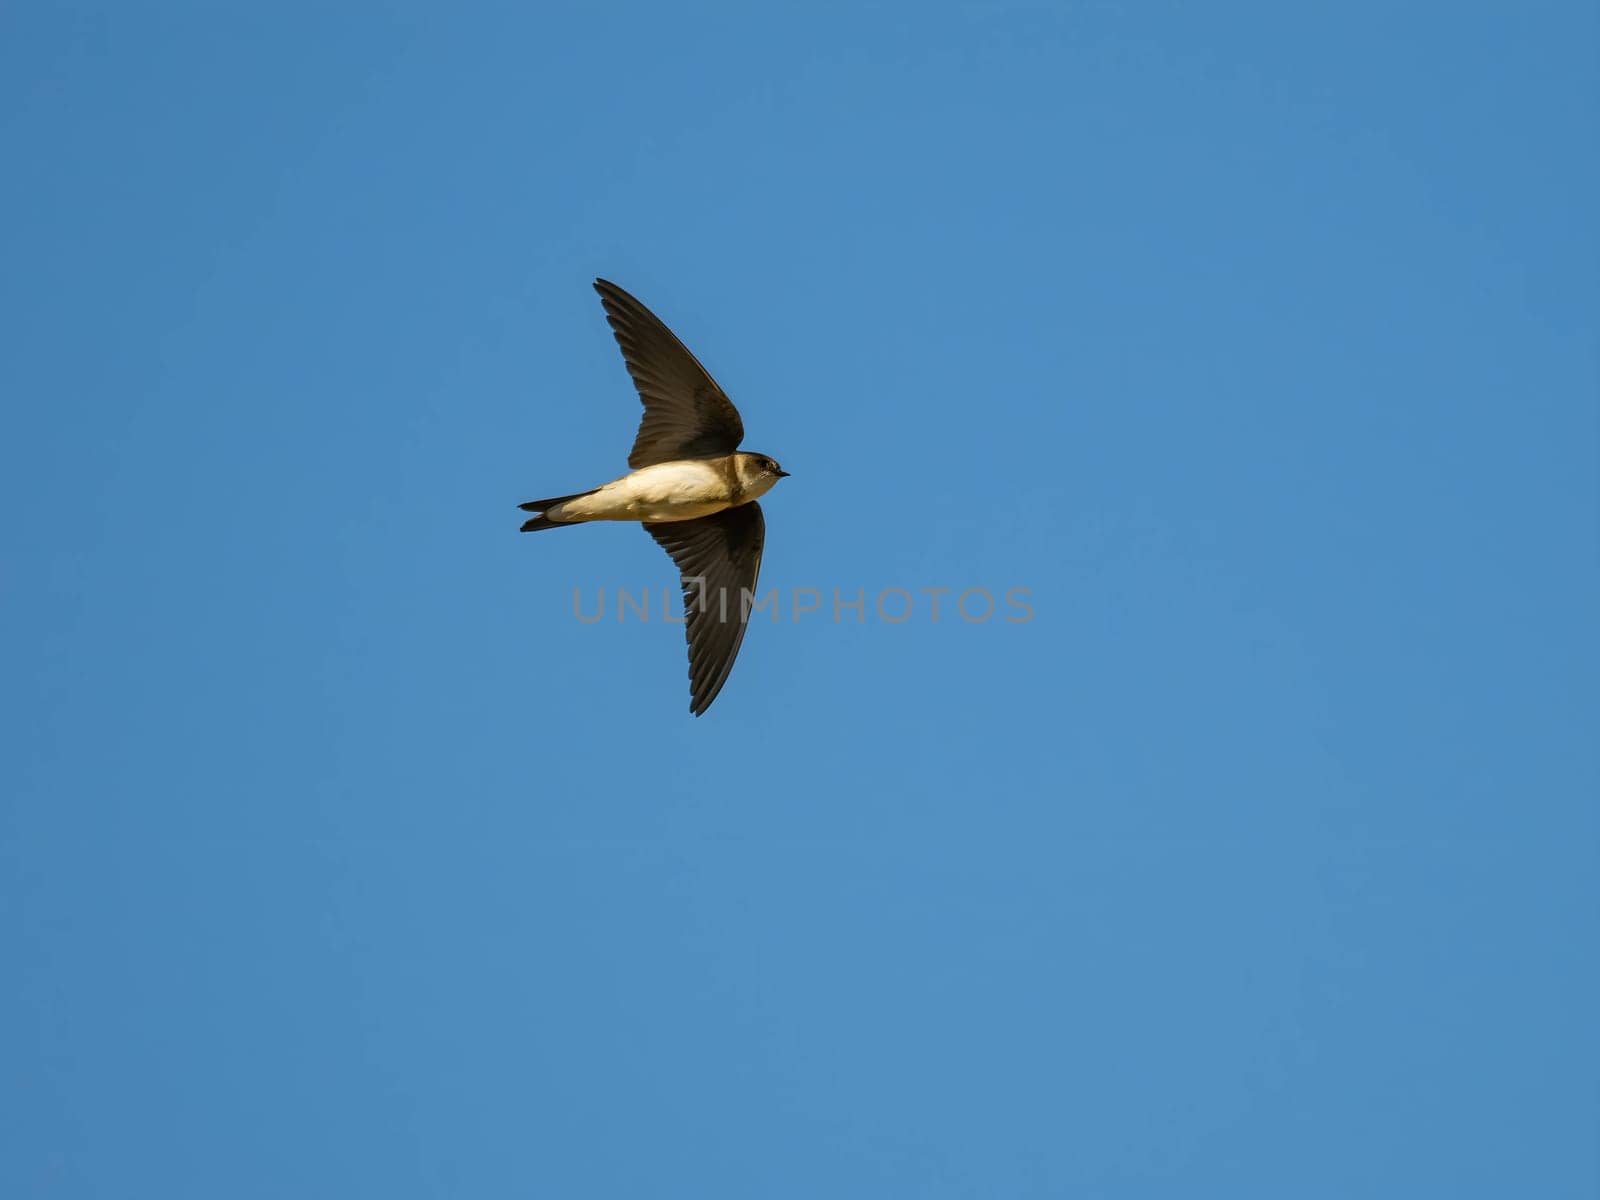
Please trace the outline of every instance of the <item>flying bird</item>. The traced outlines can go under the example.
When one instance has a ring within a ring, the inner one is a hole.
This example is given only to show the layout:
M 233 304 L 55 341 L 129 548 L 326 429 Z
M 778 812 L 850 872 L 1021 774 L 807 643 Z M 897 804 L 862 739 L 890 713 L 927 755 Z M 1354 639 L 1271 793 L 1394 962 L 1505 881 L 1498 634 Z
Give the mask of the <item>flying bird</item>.
M 523 533 L 595 521 L 638 521 L 672 559 L 680 572 L 686 618 L 692 714 L 703 715 L 725 684 L 744 636 L 764 546 L 764 518 L 757 500 L 788 474 L 771 456 L 737 450 L 745 434 L 740 414 L 721 388 L 676 336 L 641 302 L 613 283 L 598 278 L 594 284 L 645 410 L 628 461 L 631 473 L 588 491 L 526 502 L 519 508 L 537 514 L 521 526 Z

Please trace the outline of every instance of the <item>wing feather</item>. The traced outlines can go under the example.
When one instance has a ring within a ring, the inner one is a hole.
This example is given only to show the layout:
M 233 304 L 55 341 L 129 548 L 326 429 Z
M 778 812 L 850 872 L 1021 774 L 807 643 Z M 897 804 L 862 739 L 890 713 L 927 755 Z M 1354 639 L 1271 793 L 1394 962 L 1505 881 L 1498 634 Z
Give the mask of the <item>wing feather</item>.
M 646 531 L 665 549 L 679 568 L 684 598 L 691 692 L 691 712 L 697 716 L 705 712 L 725 684 L 746 632 L 749 617 L 747 597 L 754 598 L 764 543 L 764 519 L 759 504 L 753 502 L 689 521 L 645 524 Z
M 645 410 L 628 461 L 633 469 L 677 459 L 723 455 L 735 451 L 745 433 L 737 410 L 720 387 L 677 337 L 644 304 L 616 285 L 599 278 L 594 284 Z

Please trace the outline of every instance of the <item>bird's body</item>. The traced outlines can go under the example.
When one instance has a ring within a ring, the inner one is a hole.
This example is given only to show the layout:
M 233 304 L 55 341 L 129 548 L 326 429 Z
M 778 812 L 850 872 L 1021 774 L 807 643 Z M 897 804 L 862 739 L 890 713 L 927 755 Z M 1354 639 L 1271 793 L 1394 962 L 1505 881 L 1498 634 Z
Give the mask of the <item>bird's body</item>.
M 690 662 L 691 712 L 698 716 L 707 709 L 726 681 L 746 628 L 764 546 L 764 517 L 756 500 L 787 474 L 769 456 L 736 450 L 743 437 L 742 418 L 719 386 L 667 327 L 636 299 L 604 279 L 594 283 L 645 409 L 629 460 L 630 473 L 589 491 L 527 502 L 519 507 L 536 514 L 521 526 L 525 533 L 601 520 L 640 522 L 678 565 L 683 589 Z
M 675 522 L 707 516 L 755 499 L 769 490 L 779 477 L 762 470 L 759 455 L 738 453 L 714 458 L 674 460 L 643 467 L 590 491 L 556 503 L 543 511 L 542 516 L 554 525 L 595 521 Z

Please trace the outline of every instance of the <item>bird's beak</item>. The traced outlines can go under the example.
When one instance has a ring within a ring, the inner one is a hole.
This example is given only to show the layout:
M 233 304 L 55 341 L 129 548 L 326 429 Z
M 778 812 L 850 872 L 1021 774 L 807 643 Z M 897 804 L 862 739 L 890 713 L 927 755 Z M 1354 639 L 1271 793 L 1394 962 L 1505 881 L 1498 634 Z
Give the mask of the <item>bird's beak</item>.
M 782 478 L 789 477 L 791 473 L 780 469 L 776 473 L 778 478 Z

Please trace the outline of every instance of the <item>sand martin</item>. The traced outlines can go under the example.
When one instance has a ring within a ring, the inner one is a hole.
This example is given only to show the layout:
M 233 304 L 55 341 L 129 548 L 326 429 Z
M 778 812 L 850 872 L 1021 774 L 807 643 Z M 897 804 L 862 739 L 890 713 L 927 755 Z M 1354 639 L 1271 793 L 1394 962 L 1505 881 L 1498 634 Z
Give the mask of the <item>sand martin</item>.
M 672 558 L 680 572 L 686 618 L 692 714 L 704 714 L 725 683 L 745 633 L 763 551 L 765 522 L 757 499 L 788 474 L 767 455 L 736 451 L 745 433 L 739 413 L 713 378 L 660 320 L 632 295 L 602 278 L 594 284 L 645 410 L 628 461 L 631 473 L 586 492 L 529 501 L 519 508 L 538 514 L 521 526 L 524 533 L 599 520 L 639 522 Z

